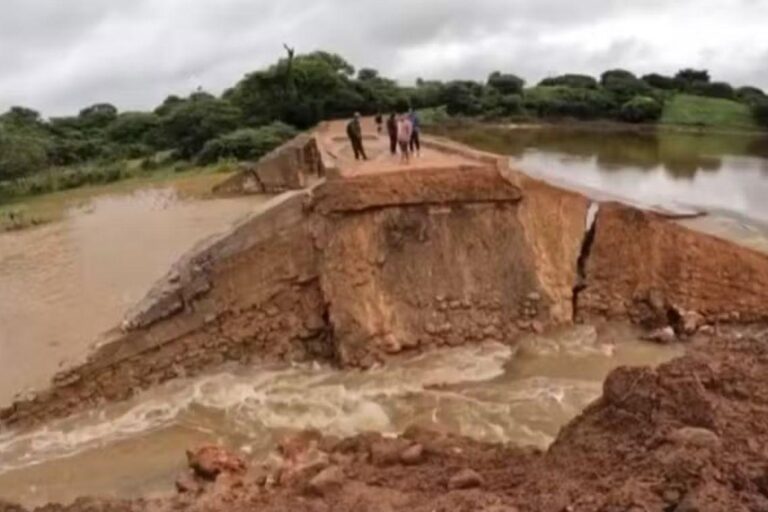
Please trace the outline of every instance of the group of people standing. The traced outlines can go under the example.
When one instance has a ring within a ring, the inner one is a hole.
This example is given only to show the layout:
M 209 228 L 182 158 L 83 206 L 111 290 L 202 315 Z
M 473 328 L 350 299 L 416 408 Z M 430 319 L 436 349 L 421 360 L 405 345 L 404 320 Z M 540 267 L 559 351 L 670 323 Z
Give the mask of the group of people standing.
M 392 113 L 387 120 L 386 126 L 390 141 L 390 151 L 393 156 L 397 154 L 398 146 L 400 151 L 402 161 L 408 162 L 412 154 L 420 154 L 420 120 L 417 113 L 412 109 L 408 113 L 399 115 Z M 376 117 L 377 127 L 380 134 L 382 131 L 382 117 L 379 113 Z
M 391 113 L 386 122 L 386 127 L 390 142 L 390 151 L 393 156 L 397 155 L 399 149 L 402 162 L 407 163 L 413 154 L 420 154 L 421 145 L 420 140 L 421 123 L 417 113 L 412 108 L 408 113 L 402 114 Z M 356 160 L 368 160 L 363 144 L 363 140 L 360 114 L 356 113 L 354 117 L 347 126 L 347 134 L 350 140 Z M 377 114 L 375 118 L 378 133 L 382 134 L 384 121 L 382 114 Z

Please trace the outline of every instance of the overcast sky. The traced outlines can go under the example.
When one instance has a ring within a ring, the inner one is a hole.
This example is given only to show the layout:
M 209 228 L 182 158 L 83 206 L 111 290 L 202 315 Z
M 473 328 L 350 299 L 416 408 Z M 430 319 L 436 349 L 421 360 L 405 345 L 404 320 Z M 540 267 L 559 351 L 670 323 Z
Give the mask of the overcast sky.
M 185 94 L 199 86 L 218 94 L 248 72 L 272 63 L 281 55 L 284 41 L 301 52 L 323 49 L 340 53 L 357 67 L 373 67 L 406 83 L 418 77 L 483 79 L 494 69 L 514 72 L 533 82 L 549 74 L 569 72 L 597 73 L 612 67 L 624 67 L 639 73 L 654 71 L 671 73 L 684 66 L 708 68 L 716 79 L 768 88 L 768 0 L 2 0 L 0 7 L 0 111 L 17 104 L 33 107 L 48 115 L 74 114 L 83 106 L 104 100 L 116 104 L 121 110 L 153 108 L 170 93 Z

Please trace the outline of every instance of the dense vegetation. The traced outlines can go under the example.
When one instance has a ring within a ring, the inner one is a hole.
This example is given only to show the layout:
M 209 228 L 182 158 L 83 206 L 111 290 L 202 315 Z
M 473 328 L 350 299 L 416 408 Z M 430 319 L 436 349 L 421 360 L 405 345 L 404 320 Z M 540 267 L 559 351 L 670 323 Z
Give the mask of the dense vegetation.
M 151 112 L 120 112 L 111 104 L 97 104 L 82 109 L 77 116 L 44 119 L 37 111 L 16 106 L 0 116 L 0 195 L 35 193 L 121 179 L 137 168 L 147 170 L 181 161 L 208 164 L 224 159 L 256 159 L 292 136 L 324 119 L 346 117 L 357 111 L 367 114 L 384 111 L 441 107 L 448 115 L 500 119 L 564 118 L 587 119 L 607 119 L 632 123 L 668 123 L 739 128 L 768 127 L 768 97 L 757 87 L 734 88 L 727 83 L 712 81 L 707 71 L 684 69 L 673 77 L 654 74 L 639 77 L 626 70 L 609 70 L 598 78 L 573 74 L 551 77 L 527 89 L 524 80 L 510 73 L 493 72 L 485 83 L 470 81 L 445 82 L 418 80 L 414 86 L 402 86 L 371 69 L 356 70 L 340 56 L 323 52 L 295 56 L 291 49 L 288 56 L 266 69 L 251 73 L 219 96 L 199 90 L 185 97 L 171 95 Z

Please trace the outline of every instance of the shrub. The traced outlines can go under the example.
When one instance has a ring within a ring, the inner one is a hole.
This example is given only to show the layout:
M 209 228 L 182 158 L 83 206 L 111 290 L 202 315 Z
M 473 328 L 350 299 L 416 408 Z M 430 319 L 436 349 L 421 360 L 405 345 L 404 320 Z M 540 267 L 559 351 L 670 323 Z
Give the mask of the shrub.
M 588 75 L 572 74 L 567 74 L 555 77 L 546 78 L 540 82 L 539 86 L 564 86 L 576 88 L 593 89 L 598 89 L 598 83 L 596 79 Z
M 750 86 L 745 86 L 739 88 L 735 91 L 736 97 L 739 101 L 750 104 L 754 104 L 763 100 L 768 99 L 765 94 L 763 90 L 759 88 Z
M 620 118 L 625 121 L 634 123 L 653 122 L 657 121 L 662 116 L 662 105 L 654 99 L 646 96 L 638 96 L 626 102 L 621 108 Z
M 282 123 L 278 122 L 258 128 L 247 128 L 234 131 L 207 142 L 198 156 L 198 161 L 203 164 L 209 164 L 224 159 L 232 158 L 240 160 L 257 159 L 296 135 L 295 129 Z
M 675 90 L 678 84 L 674 78 L 654 73 L 642 76 L 642 80 L 651 87 L 663 90 Z
M 503 95 L 518 95 L 522 93 L 525 82 L 522 78 L 512 74 L 503 74 L 497 71 L 488 76 L 488 86 L 494 89 Z
M 613 116 L 617 106 L 615 100 L 607 92 L 596 90 L 560 86 L 554 87 L 540 87 L 529 89 L 526 93 L 524 101 L 525 107 L 528 111 L 542 117 L 571 117 L 579 119 L 592 119 Z
M 691 92 L 695 94 L 708 97 L 728 99 L 734 99 L 735 95 L 734 89 L 730 84 L 723 82 L 696 82 L 691 85 Z
M 755 102 L 752 108 L 752 112 L 755 119 L 759 125 L 767 129 L 768 129 L 768 98 L 766 98 Z

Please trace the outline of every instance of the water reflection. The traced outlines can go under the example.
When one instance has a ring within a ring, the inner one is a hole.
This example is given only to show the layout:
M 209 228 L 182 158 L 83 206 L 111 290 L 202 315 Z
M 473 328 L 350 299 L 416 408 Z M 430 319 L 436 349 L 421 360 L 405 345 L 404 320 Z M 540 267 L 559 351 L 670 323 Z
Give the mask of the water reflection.
M 682 206 L 768 221 L 768 136 L 752 134 L 711 134 L 667 131 L 651 132 L 627 131 L 623 132 L 560 128 L 507 129 L 503 128 L 454 127 L 445 129 L 445 135 L 484 149 L 512 156 L 517 166 L 533 174 L 599 190 L 647 205 L 674 207 Z

